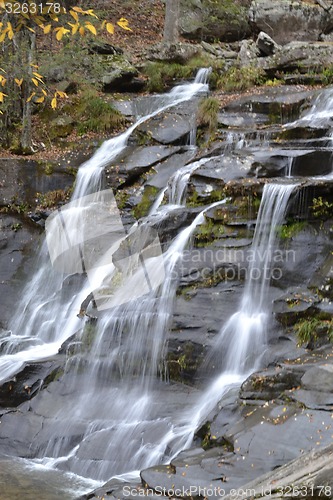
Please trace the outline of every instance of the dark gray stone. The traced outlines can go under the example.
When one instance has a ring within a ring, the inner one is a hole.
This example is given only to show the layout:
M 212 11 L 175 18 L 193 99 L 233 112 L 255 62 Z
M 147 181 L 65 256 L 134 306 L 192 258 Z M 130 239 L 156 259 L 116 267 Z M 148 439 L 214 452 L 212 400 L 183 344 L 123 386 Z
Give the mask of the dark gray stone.
M 269 117 L 263 113 L 239 112 L 234 113 L 230 112 L 219 112 L 218 115 L 218 123 L 225 127 L 229 127 L 245 129 L 248 127 L 258 127 L 258 125 L 263 125 L 269 122 Z
M 162 189 L 167 186 L 168 182 L 172 175 L 184 166 L 189 163 L 194 159 L 196 152 L 194 148 L 190 148 L 186 151 L 177 153 L 168 158 L 164 161 L 154 165 L 154 172 L 157 172 L 147 180 L 146 185 L 152 186 L 157 188 Z
M 149 47 L 147 54 L 147 59 L 152 61 L 173 62 L 181 64 L 185 64 L 192 58 L 198 55 L 203 51 L 200 45 L 197 45 L 185 43 L 165 44 L 167 43 L 159 43 Z
M 160 115 L 139 126 L 139 130 L 143 131 L 151 136 L 156 141 L 162 144 L 172 144 L 181 141 L 185 145 L 190 132 L 193 127 L 191 120 L 184 116 L 173 113 L 171 114 L 165 112 L 162 116 Z
M 253 498 L 272 498 L 276 497 L 283 498 L 298 498 L 301 491 L 308 498 L 320 497 L 320 493 L 326 491 L 325 498 L 333 498 L 332 489 L 333 484 L 332 477 L 332 467 L 333 445 L 331 444 L 319 449 L 314 449 L 277 469 L 262 476 L 248 483 L 242 483 L 242 487 L 232 494 L 225 496 L 226 500 L 243 500 Z M 325 486 L 329 487 L 325 491 Z
M 137 148 L 128 148 L 125 154 L 118 164 L 112 166 L 107 169 L 107 173 L 112 180 L 113 176 L 122 177 L 127 182 L 132 181 L 151 169 L 156 164 L 172 155 L 181 151 L 181 148 L 177 146 L 148 146 L 146 147 L 142 146 Z
M 301 107 L 316 93 L 313 91 L 295 90 L 295 88 L 291 86 L 284 86 L 282 87 L 271 88 L 265 89 L 265 93 L 261 94 L 249 94 L 228 104 L 225 108 L 226 111 L 239 112 L 247 112 L 264 113 L 270 115 L 279 115 L 279 123 L 283 123 L 284 119 L 289 122 L 293 119 L 293 116 L 298 117 Z M 265 62 L 268 58 L 264 58 Z
M 181 4 L 179 24 L 181 35 L 189 39 L 201 41 L 202 39 L 206 41 L 211 42 L 218 40 L 229 42 L 243 39 L 250 34 L 250 27 L 247 18 L 245 6 L 237 4 L 232 4 L 225 2 L 218 3 L 205 0 L 182 0 Z
M 315 390 L 309 390 L 300 389 L 293 391 L 290 395 L 291 399 L 303 405 L 307 408 L 316 410 L 320 410 L 332 412 L 333 408 L 333 396 L 332 392 L 318 392 Z
M 253 65 L 257 59 L 260 55 L 260 53 L 259 49 L 253 40 L 249 39 L 251 40 L 242 40 L 241 44 L 240 45 L 240 49 L 238 55 L 239 64 L 243 67 L 247 67 Z
M 258 36 L 256 43 L 259 49 L 264 56 L 266 56 L 273 55 L 280 47 L 268 34 L 263 31 L 261 31 Z
M 315 366 L 306 371 L 301 380 L 301 384 L 304 389 L 309 389 L 315 391 L 333 393 L 333 365 L 329 363 L 324 364 Z
M 299 287 L 300 288 L 291 289 L 286 293 L 279 297 L 274 303 L 273 310 L 276 318 L 284 325 L 290 325 L 295 323 L 299 319 L 306 317 L 311 317 L 316 310 L 316 306 L 320 300 L 318 296 L 310 291 L 310 290 Z
M 280 49 L 272 56 L 258 59 L 258 64 L 269 74 L 273 76 L 278 74 L 279 71 L 287 72 L 290 73 L 297 70 L 304 73 L 316 72 L 318 67 L 326 67 L 332 65 L 333 61 L 332 46 L 331 42 L 308 42 L 297 41 L 291 42 Z

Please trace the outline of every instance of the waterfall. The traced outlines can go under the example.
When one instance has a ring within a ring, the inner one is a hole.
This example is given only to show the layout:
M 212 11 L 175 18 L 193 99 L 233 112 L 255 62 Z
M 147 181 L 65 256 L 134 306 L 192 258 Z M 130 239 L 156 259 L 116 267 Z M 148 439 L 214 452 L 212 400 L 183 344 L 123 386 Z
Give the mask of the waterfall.
M 66 390 L 71 393 L 71 413 L 64 413 L 62 409 L 53 415 L 58 431 L 49 430 L 50 436 L 46 447 L 40 446 L 39 457 L 44 457 L 44 463 L 53 464 L 84 476 L 100 480 L 106 480 L 112 475 L 147 467 L 163 459 L 166 450 L 161 448 L 160 437 L 168 434 L 172 424 L 169 420 L 160 416 L 163 411 L 153 400 L 156 388 L 160 383 L 156 377 L 161 368 L 162 356 L 168 330 L 177 284 L 177 267 L 189 239 L 196 227 L 204 222 L 204 215 L 206 211 L 224 202 L 224 200 L 213 204 L 201 211 L 189 226 L 182 230 L 163 255 L 165 278 L 160 288 L 146 296 L 106 311 L 95 326 L 96 330 L 88 352 L 78 352 L 76 357 L 69 361 Z M 78 445 L 71 449 L 71 441 L 61 436 L 74 432 L 79 422 L 86 429 Z M 149 435 L 149 442 L 142 441 L 142 433 Z M 156 434 L 155 439 L 151 437 L 151 432 Z M 131 285 L 126 289 L 130 293 Z M 126 446 L 121 445 L 126 441 Z
M 12 334 L 3 340 L 4 354 L 0 359 L 0 376 L 3 381 L 16 374 L 25 364 L 55 355 L 62 344 L 76 333 L 77 339 L 71 347 L 65 373 L 66 394 L 70 395 L 70 402 L 64 399 L 64 408 L 52 410 L 52 417 L 44 421 L 42 437 L 34 439 L 39 463 L 60 468 L 100 480 L 106 480 L 112 475 L 138 469 L 152 464 L 156 457 L 156 443 L 142 441 L 143 433 L 150 434 L 156 427 L 156 441 L 173 425 L 166 419 L 161 419 L 163 407 L 152 411 L 152 401 L 159 382 L 157 376 L 163 370 L 162 359 L 177 281 L 177 266 L 187 242 L 197 225 L 203 222 L 206 208 L 198 214 L 191 225 L 182 231 L 164 253 L 162 262 L 149 254 L 145 262 L 162 277 L 161 285 L 147 293 L 141 291 L 141 296 L 133 298 L 133 283 L 142 283 L 142 272 L 134 268 L 134 274 L 125 276 L 124 282 L 118 283 L 120 271 L 101 254 L 95 269 L 85 268 L 80 259 L 81 245 L 85 242 L 84 227 L 87 220 L 94 221 L 89 212 L 95 213 L 96 206 L 106 205 L 113 215 L 114 200 L 105 198 L 106 194 L 102 190 L 101 175 L 103 168 L 117 157 L 125 148 L 130 135 L 139 124 L 157 114 L 206 90 L 207 71 L 201 71 L 195 82 L 175 88 L 166 96 L 162 96 L 159 108 L 146 116 L 142 117 L 123 134 L 104 143 L 98 151 L 80 168 L 72 201 L 48 220 L 50 239 L 49 245 L 52 261 L 71 274 L 66 279 L 56 266 L 50 266 L 45 242 L 37 261 L 38 270 L 23 292 L 24 299 L 11 326 Z M 97 323 L 88 322 L 80 335 L 82 323 L 77 316 L 83 302 L 96 287 L 102 287 L 106 279 L 114 283 L 116 297 L 121 291 L 127 298 L 112 303 L 112 308 L 101 312 Z M 124 233 L 112 240 L 112 250 L 120 253 L 128 238 Z M 143 235 L 149 224 L 144 221 L 128 233 L 131 238 L 138 231 Z M 53 404 L 52 394 L 44 393 L 50 408 Z M 200 161 L 189 167 L 193 170 L 205 161 Z M 117 220 L 115 232 L 119 231 L 122 222 Z M 82 274 L 73 274 L 88 271 L 89 280 Z M 184 194 L 186 187 L 183 182 L 180 192 Z M 126 447 L 121 447 L 125 439 L 129 442 Z M 100 225 L 95 223 L 97 233 Z
M 172 177 L 169 182 L 169 204 L 179 205 L 183 205 L 185 202 L 188 182 L 191 175 L 194 171 L 212 159 L 213 158 L 204 158 L 186 165 L 178 170 Z
M 155 242 L 149 217 L 133 227 L 127 234 L 122 231 L 121 220 L 117 221 L 115 235 L 111 245 L 113 255 L 118 254 L 118 260 L 110 261 L 108 252 L 103 248 L 96 266 L 88 269 L 89 281 L 82 272 L 65 277 L 49 264 L 46 242 L 37 261 L 37 271 L 23 292 L 24 299 L 11 326 L 12 334 L 1 340 L 6 352 L 0 359 L 0 379 L 4 380 L 14 375 L 27 363 L 53 356 L 64 342 L 76 334 L 75 341 L 68 345 L 68 357 L 62 385 L 63 407 L 53 408 L 54 397 L 51 391 L 43 391 L 42 406 L 50 408 L 50 415 L 44 420 L 41 435 L 35 434 L 34 441 L 38 463 L 58 468 L 102 481 L 114 476 L 141 469 L 169 459 L 190 445 L 196 429 L 226 393 L 239 385 L 260 363 L 260 356 L 266 344 L 266 330 L 269 308 L 266 300 L 271 274 L 271 266 L 276 240 L 276 227 L 282 220 L 295 185 L 265 185 L 251 252 L 253 257 L 248 270 L 248 278 L 239 310 L 226 322 L 217 338 L 214 350 L 218 357 L 211 356 L 207 362 L 215 365 L 220 372 L 194 404 L 178 414 L 166 414 L 167 400 L 172 392 L 163 381 L 163 359 L 178 278 L 178 267 L 185 248 L 196 227 L 204 222 L 205 212 L 223 202 L 217 202 L 202 210 L 160 255 L 138 251 L 136 255 L 126 255 L 127 242 L 137 234 L 149 242 Z M 200 70 L 194 83 L 178 86 L 165 96 L 160 96 L 158 108 L 138 120 L 124 134 L 109 140 L 80 168 L 72 201 L 60 214 L 68 231 L 67 238 L 76 244 L 80 255 L 82 239 L 81 223 L 86 217 L 87 210 L 104 203 L 102 184 L 102 170 L 123 152 L 134 129 L 157 114 L 208 90 L 207 81 L 209 70 Z M 181 168 L 169 182 L 170 199 L 165 212 L 172 210 L 171 204 L 183 205 L 190 174 L 210 159 L 202 159 Z M 92 290 L 102 299 L 106 292 L 110 307 L 99 309 L 97 322 L 92 318 L 83 326 L 77 314 Z M 152 269 L 157 276 L 159 285 L 146 290 L 143 282 Z M 160 192 L 151 210 L 152 214 L 159 208 L 168 187 Z M 72 268 L 73 264 L 63 249 L 59 252 L 65 256 L 60 264 Z M 130 273 L 124 272 L 124 266 L 132 259 L 136 260 Z M 52 229 L 54 238 L 58 230 L 56 224 Z M 112 198 L 107 208 L 114 210 Z M 139 266 L 141 256 L 146 266 Z M 143 288 L 135 295 L 138 285 Z
M 283 221 L 289 200 L 298 184 L 265 184 L 257 221 L 256 228 L 250 252 L 252 256 L 247 274 L 247 278 L 239 310 L 230 317 L 222 328 L 212 348 L 212 353 L 207 358 L 204 364 L 205 371 L 209 371 L 212 364 L 217 365 L 219 373 L 202 393 L 195 405 L 186 410 L 174 422 L 172 427 L 160 442 L 159 452 L 168 449 L 171 456 L 175 456 L 183 449 L 191 445 L 194 433 L 207 416 L 228 392 L 239 386 L 252 372 L 259 368 L 262 355 L 267 347 L 267 333 L 268 323 L 271 307 L 267 299 L 267 294 L 273 271 L 274 253 L 277 237 L 277 228 Z
M 207 84 L 208 82 L 209 77 L 212 71 L 211 67 L 207 68 L 202 68 L 198 71 L 196 76 L 195 79 L 195 83 L 202 84 Z M 192 123 L 190 132 L 189 137 L 189 146 L 195 147 L 196 145 L 197 126 L 196 121 L 196 114 L 194 114 L 192 118 Z
M 332 126 L 333 97 L 332 86 L 323 90 L 318 94 L 313 103 L 309 109 L 305 110 L 299 119 L 285 126 L 289 128 L 297 126 L 305 126 L 318 127 L 318 128 L 327 126 L 328 125 Z
M 246 282 L 239 310 L 226 322 L 216 340 L 215 350 L 222 355 L 218 359 L 213 355 L 214 362 L 223 367 L 224 372 L 243 375 L 258 368 L 260 361 L 260 356 L 266 343 L 266 336 L 269 316 L 271 309 L 267 299 L 268 289 L 275 270 L 272 266 L 274 262 L 277 233 L 277 228 L 283 221 L 289 199 L 298 184 L 265 184 L 252 244 L 249 254 L 249 265 L 246 271 Z
M 44 243 L 36 262 L 36 272 L 21 294 L 23 298 L 10 325 L 11 334 L 0 340 L 6 354 L 0 358 L 0 380 L 4 380 L 18 372 L 25 362 L 37 360 L 56 354 L 62 343 L 80 328 L 80 322 L 76 316 L 80 308 L 80 304 L 89 293 L 90 286 L 86 279 L 70 278 L 70 285 L 76 281 L 77 288 L 66 295 L 66 291 L 63 286 L 63 276 L 50 265 L 46 242 Z M 104 142 L 91 158 L 81 166 L 78 172 L 72 200 L 77 200 L 73 209 L 66 212 L 66 226 L 70 232 L 69 239 L 75 241 L 80 233 L 81 219 L 86 209 L 86 196 L 92 196 L 92 201 L 100 202 L 99 191 L 102 186 L 102 170 L 124 151 L 128 140 L 133 131 L 142 123 L 170 108 L 188 100 L 201 93 L 208 91 L 207 79 L 210 69 L 199 70 L 197 77 L 193 83 L 186 84 L 175 87 L 167 94 L 159 96 L 154 110 L 147 115 L 138 119 L 127 131 L 120 135 Z

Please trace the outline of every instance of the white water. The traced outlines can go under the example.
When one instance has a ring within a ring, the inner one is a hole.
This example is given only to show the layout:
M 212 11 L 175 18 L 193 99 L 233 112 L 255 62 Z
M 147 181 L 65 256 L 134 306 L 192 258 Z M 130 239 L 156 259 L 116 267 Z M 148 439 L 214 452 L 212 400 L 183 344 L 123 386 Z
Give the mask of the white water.
M 66 386 L 68 397 L 59 411 L 54 410 L 53 421 L 44 424 L 47 439 L 40 443 L 39 456 L 44 463 L 102 480 L 108 479 L 112 475 L 140 469 L 167 459 L 166 450 L 171 457 L 190 445 L 195 430 L 226 393 L 240 384 L 261 362 L 256 352 L 262 352 L 266 342 L 267 306 L 265 299 L 269 282 L 268 272 L 275 243 L 275 228 L 281 221 L 294 186 L 271 185 L 265 188 L 252 249 L 257 257 L 250 270 L 260 269 L 260 279 L 250 279 L 246 286 L 239 311 L 230 318 L 218 336 L 216 350 L 221 350 L 224 361 L 219 374 L 204 393 L 182 413 L 169 418 L 160 418 L 168 404 L 156 401 L 160 384 L 156 380 L 156 375 L 160 369 L 177 281 L 174 274 L 188 240 L 197 225 L 204 221 L 204 210 L 197 216 L 191 225 L 179 234 L 164 255 L 165 279 L 160 289 L 144 297 L 114 308 L 99 318 L 93 340 L 85 339 L 74 357 L 69 359 Z M 0 361 L 0 374 L 3 379 L 15 373 L 27 362 L 54 355 L 62 343 L 80 328 L 81 324 L 76 315 L 82 301 L 91 290 L 87 281 L 74 298 L 58 297 L 64 279 L 42 262 L 40 270 L 24 293 L 29 303 L 22 306 L 22 313 L 12 327 L 16 336 L 6 339 L 8 346 L 7 354 Z M 74 200 L 100 188 L 102 168 L 114 159 L 125 147 L 130 133 L 148 117 L 143 117 L 119 138 L 109 140 L 80 170 Z M 197 82 L 169 94 L 160 111 L 204 90 L 205 83 Z M 178 179 L 175 185 L 173 202 L 183 203 L 187 180 L 193 170 L 193 163 Z M 75 446 L 68 437 L 76 432 L 83 435 Z M 53 398 L 51 394 L 49 398 L 50 406 Z
M 223 365 L 226 372 L 241 376 L 245 375 L 250 371 L 257 369 L 260 362 L 260 354 L 265 348 L 267 338 L 268 320 L 271 312 L 270 305 L 267 301 L 267 293 L 272 276 L 272 266 L 274 259 L 274 251 L 276 247 L 277 233 L 277 226 L 282 223 L 289 199 L 297 184 L 265 184 L 262 199 L 258 215 L 256 228 L 251 249 L 252 256 L 247 273 L 247 279 L 242 300 L 238 311 L 229 318 L 217 339 L 216 349 L 223 352 Z
M 297 185 L 279 184 L 265 185 L 256 228 L 251 249 L 254 257 L 250 264 L 248 278 L 239 310 L 231 316 L 222 329 L 216 340 L 211 355 L 205 362 L 205 371 L 210 371 L 211 365 L 218 364 L 219 375 L 215 377 L 206 389 L 197 397 L 194 405 L 189 405 L 182 414 L 174 415 L 172 425 L 165 435 L 155 447 L 150 450 L 154 458 L 152 463 L 159 463 L 167 449 L 170 458 L 174 457 L 182 450 L 190 446 L 195 432 L 204 421 L 207 416 L 228 393 L 239 386 L 251 373 L 260 367 L 261 358 L 267 346 L 267 334 L 268 320 L 271 310 L 271 306 L 267 299 L 267 294 L 271 279 L 271 269 L 274 258 L 274 251 L 277 238 L 277 226 L 283 222 L 289 199 Z M 202 223 L 203 212 L 195 219 L 194 224 Z
M 212 159 L 213 158 L 204 158 L 184 166 L 177 171 L 172 177 L 169 182 L 169 204 L 178 205 L 184 205 L 186 197 L 187 191 L 188 182 L 193 172 L 200 167 Z
M 78 293 L 66 298 L 61 290 L 63 285 L 63 276 L 50 266 L 46 243 L 43 244 L 36 266 L 37 271 L 23 291 L 23 299 L 17 310 L 10 328 L 13 334 L 1 340 L 7 354 L 0 358 L 0 380 L 5 380 L 17 372 L 27 362 L 44 358 L 56 354 L 62 343 L 79 329 L 81 325 L 76 316 L 80 308 L 80 304 L 89 293 L 89 284 L 86 282 Z M 92 157 L 79 168 L 72 200 L 78 201 L 71 221 L 71 213 L 67 214 L 67 227 L 72 232 L 70 236 L 71 241 L 81 240 L 80 210 L 80 200 L 86 196 L 99 191 L 102 185 L 102 175 L 104 167 L 113 162 L 126 147 L 130 135 L 139 125 L 167 109 L 189 100 L 196 95 L 208 91 L 207 79 L 211 69 L 201 69 L 193 83 L 181 85 L 171 90 L 168 94 L 159 96 L 158 107 L 147 116 L 142 117 L 125 132 L 119 136 L 104 142 Z
M 299 119 L 285 126 L 289 128 L 297 126 L 302 126 L 319 127 L 317 128 L 328 126 L 332 127 L 333 125 L 332 119 L 333 113 L 333 97 L 332 86 L 321 91 L 315 99 L 311 107 L 304 112 Z
M 203 222 L 204 209 L 195 219 L 191 225 L 180 233 L 164 255 L 165 279 L 161 287 L 140 299 L 124 302 L 102 315 L 99 320 L 92 339 L 85 331 L 73 357 L 69 357 L 65 376 L 68 398 L 64 397 L 62 409 L 52 411 L 52 419 L 46 419 L 43 428 L 43 438 L 34 442 L 38 449 L 39 463 L 72 471 L 88 477 L 104 480 L 112 475 L 148 466 L 156 459 L 156 453 L 152 451 L 157 442 L 142 445 L 142 432 L 150 434 L 153 428 L 160 425 L 156 415 L 163 414 L 163 407 L 152 412 L 152 400 L 154 396 L 156 376 L 160 368 L 176 284 L 174 271 L 190 236 L 197 225 Z M 23 293 L 24 300 L 11 326 L 12 334 L 2 340 L 6 352 L 0 359 L 0 379 L 5 380 L 17 373 L 26 363 L 47 358 L 56 354 L 64 341 L 80 330 L 82 324 L 77 317 L 82 302 L 91 291 L 91 284 L 96 286 L 104 281 L 101 273 L 106 272 L 104 278 L 112 278 L 115 274 L 114 265 L 102 266 L 91 276 L 90 284 L 84 276 L 73 275 L 66 279 L 70 285 L 67 292 L 63 285 L 64 277 L 49 264 L 45 243 L 38 260 L 38 270 Z M 101 174 L 105 165 L 112 162 L 125 148 L 130 134 L 139 124 L 155 115 L 208 89 L 205 79 L 208 71 L 200 71 L 194 83 L 178 87 L 162 98 L 161 106 L 147 116 L 141 118 L 121 136 L 105 142 L 92 158 L 81 167 L 78 174 L 72 205 L 66 210 L 61 211 L 60 218 L 67 231 L 66 238 L 61 235 L 61 228 L 51 226 L 51 244 L 56 235 L 79 246 L 84 239 L 81 222 L 86 218 L 86 198 L 90 195 L 91 207 L 100 202 Z M 133 275 L 130 280 L 121 286 L 132 293 Z M 74 447 L 72 435 L 83 434 Z M 168 429 L 171 423 L 162 421 L 161 425 Z M 51 409 L 54 397 L 47 395 Z M 125 239 L 122 233 L 118 240 L 119 245 Z M 123 447 L 124 440 L 128 446 Z

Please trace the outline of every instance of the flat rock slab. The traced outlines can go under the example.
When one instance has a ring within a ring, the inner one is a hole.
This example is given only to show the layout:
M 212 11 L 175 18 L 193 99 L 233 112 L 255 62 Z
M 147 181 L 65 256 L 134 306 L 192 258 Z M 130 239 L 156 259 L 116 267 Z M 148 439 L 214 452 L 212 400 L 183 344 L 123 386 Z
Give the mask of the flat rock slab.
M 281 465 L 297 457 L 302 453 L 311 449 L 330 444 L 332 439 L 332 420 L 329 412 L 304 409 L 300 409 L 297 404 L 279 405 L 270 402 L 265 406 L 253 409 L 248 408 L 244 410 L 245 417 L 226 432 L 225 437 L 233 443 L 235 451 L 245 457 L 250 457 L 250 460 L 261 459 L 263 469 L 269 470 Z
M 327 363 L 319 365 L 315 366 L 306 371 L 301 380 L 301 384 L 303 388 L 308 389 L 315 391 L 332 393 L 333 398 L 333 363 Z
M 322 410 L 332 412 L 333 410 L 333 394 L 330 392 L 318 392 L 310 390 L 299 389 L 294 391 L 290 395 L 291 399 L 303 405 L 307 408 L 317 410 Z
M 171 114 L 165 114 L 152 119 L 139 126 L 138 129 L 147 133 L 156 141 L 162 144 L 172 144 L 184 140 L 189 134 L 193 127 L 193 125 L 188 117 L 178 114 L 173 113 Z
M 285 45 L 272 56 L 260 59 L 259 63 L 262 68 L 269 72 L 280 70 L 292 72 L 296 69 L 301 67 L 303 72 L 309 71 L 312 69 L 318 68 L 318 64 L 322 67 L 330 66 L 333 61 L 332 42 L 310 42 L 294 41 L 286 45 Z
M 195 498 L 201 497 L 200 490 L 204 491 L 208 489 L 212 491 L 222 489 L 225 478 L 221 471 L 216 471 L 216 459 L 211 460 L 207 459 L 205 463 L 196 464 L 173 467 L 172 465 L 166 466 L 158 466 L 143 470 L 140 475 L 142 480 L 146 487 L 154 489 L 156 491 L 163 491 L 166 496 L 191 496 Z M 212 496 L 218 498 L 218 494 Z
M 127 182 L 135 178 L 150 170 L 155 165 L 176 153 L 180 152 L 182 148 L 178 146 L 154 146 L 142 147 L 144 146 L 136 148 L 128 148 L 125 154 L 117 165 L 113 165 L 110 170 L 115 170 L 116 174 L 120 174 Z
M 181 168 L 187 164 L 194 159 L 195 153 L 195 148 L 189 148 L 188 150 L 183 152 L 182 150 L 178 153 L 174 154 L 162 162 L 157 163 L 154 167 L 155 175 L 152 176 L 147 180 L 146 185 L 152 186 L 161 189 L 167 186 L 169 179 Z
M 208 180 L 217 181 L 222 185 L 225 183 L 235 179 L 244 178 L 248 173 L 251 165 L 251 161 L 246 155 L 238 154 L 232 154 L 210 159 L 210 160 L 196 169 L 191 179 L 202 178 L 208 182 Z
M 224 497 L 227 500 L 244 500 L 252 498 L 299 498 L 300 496 L 308 498 L 324 498 L 328 499 L 333 498 L 333 445 L 331 444 L 321 449 L 315 449 L 301 456 L 277 469 L 262 476 L 249 483 L 243 483 L 241 488 Z
M 288 176 L 301 177 L 326 175 L 331 172 L 332 157 L 332 153 L 329 149 L 325 150 L 306 150 L 303 143 L 301 150 L 296 148 L 292 151 L 285 149 L 272 147 L 268 150 L 262 148 L 259 150 L 251 151 L 251 156 L 247 161 L 251 168 L 250 173 L 259 177 L 273 177 Z
M 245 112 L 241 113 L 223 112 L 219 112 L 218 115 L 218 123 L 225 127 L 229 127 L 238 128 L 249 127 L 256 128 L 257 126 L 266 124 L 269 122 L 269 118 L 267 114 L 261 113 L 257 113 Z
M 280 113 L 282 117 L 284 113 L 289 120 L 289 122 L 291 117 L 290 113 L 297 113 L 303 104 L 309 100 L 314 95 L 314 91 L 295 91 L 295 87 L 291 86 L 284 86 L 269 89 L 263 94 L 253 94 L 247 95 L 228 104 L 224 109 L 229 112 L 249 112 L 268 114 Z

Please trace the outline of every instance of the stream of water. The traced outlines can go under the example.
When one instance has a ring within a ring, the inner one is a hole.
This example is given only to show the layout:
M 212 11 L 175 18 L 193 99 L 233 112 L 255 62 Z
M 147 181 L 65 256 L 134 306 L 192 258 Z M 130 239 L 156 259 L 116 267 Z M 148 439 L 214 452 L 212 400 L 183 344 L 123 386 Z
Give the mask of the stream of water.
M 226 201 L 219 201 L 202 210 L 188 227 L 182 230 L 165 251 L 150 223 L 156 212 L 163 218 L 185 202 L 187 185 L 191 174 L 209 159 L 198 160 L 179 170 L 160 193 L 148 217 L 129 231 L 124 230 L 112 195 L 102 190 L 102 172 L 126 147 L 128 139 L 135 128 L 155 115 L 208 90 L 207 79 L 209 70 L 200 70 L 194 83 L 177 87 L 161 98 L 156 109 L 138 120 L 122 135 L 105 142 L 92 158 L 80 168 L 71 204 L 49 221 L 49 240 L 44 243 L 36 265 L 36 272 L 23 292 L 23 300 L 11 326 L 11 334 L 1 340 L 4 353 L 0 359 L 0 380 L 5 380 L 19 372 L 25 364 L 54 356 L 65 341 L 79 332 L 80 341 L 72 345 L 64 376 L 62 406 L 54 409 L 52 392 L 43 395 L 42 406 L 50 408 L 50 414 L 43 424 L 43 438 L 37 438 L 35 466 L 60 469 L 102 482 L 113 476 L 126 477 L 154 464 L 168 461 L 191 444 L 195 431 L 223 397 L 260 366 L 267 341 L 267 325 L 270 309 L 266 299 L 271 277 L 272 256 L 276 245 L 277 227 L 282 223 L 297 183 L 265 184 L 251 250 L 254 256 L 248 270 L 248 277 L 239 308 L 222 327 L 211 355 L 206 360 L 206 367 L 215 366 L 214 375 L 208 386 L 199 393 L 187 395 L 182 392 L 175 396 L 169 386 L 161 380 L 166 343 L 178 281 L 177 268 L 187 244 L 196 227 L 205 221 L 205 212 Z M 98 307 L 98 320 L 88 320 L 83 329 L 79 311 L 92 290 Z M 103 240 L 104 235 L 93 230 L 96 213 L 100 218 L 101 206 L 112 214 L 112 226 L 108 226 L 107 217 L 103 215 L 101 226 L 108 229 L 111 240 Z M 178 398 L 184 402 L 184 409 L 174 408 L 172 402 Z M 88 256 L 90 249 L 102 240 L 98 253 Z M 159 210 L 168 190 L 169 203 Z M 56 265 L 51 266 L 48 251 L 51 246 L 51 258 Z M 133 251 L 126 253 L 130 240 Z M 107 295 L 107 306 L 100 306 Z M 293 175 L 290 167 L 288 177 Z

